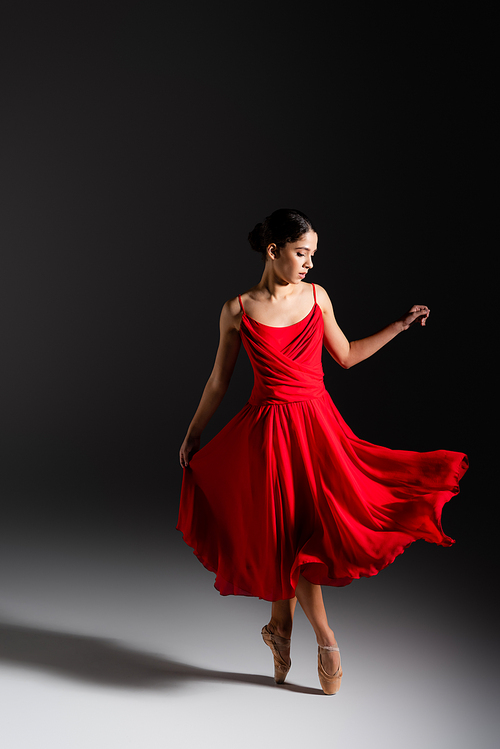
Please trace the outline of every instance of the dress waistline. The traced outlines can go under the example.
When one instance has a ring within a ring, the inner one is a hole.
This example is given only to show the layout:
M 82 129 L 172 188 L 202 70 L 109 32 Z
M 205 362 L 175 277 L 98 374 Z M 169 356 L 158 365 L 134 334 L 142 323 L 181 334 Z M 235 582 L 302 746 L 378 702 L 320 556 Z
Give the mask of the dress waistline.
M 247 404 L 255 407 L 278 406 L 287 406 L 296 403 L 303 403 L 321 399 L 327 392 L 325 388 L 322 393 L 313 396 L 301 398 L 296 398 L 289 400 L 279 399 L 259 399 L 250 397 Z

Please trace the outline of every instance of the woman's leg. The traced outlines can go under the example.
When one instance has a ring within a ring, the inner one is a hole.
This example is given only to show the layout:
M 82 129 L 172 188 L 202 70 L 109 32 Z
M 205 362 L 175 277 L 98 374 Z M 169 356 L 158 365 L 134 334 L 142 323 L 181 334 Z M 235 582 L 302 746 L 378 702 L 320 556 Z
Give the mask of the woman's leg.
M 272 603 L 271 619 L 268 626 L 271 631 L 276 634 L 287 639 L 291 638 L 294 614 L 297 601 L 297 597 L 292 599 L 276 601 Z
M 293 599 L 276 601 L 272 603 L 271 620 L 267 626 L 269 631 L 278 636 L 290 640 L 293 626 L 293 620 L 297 599 Z M 276 647 L 286 663 L 290 664 L 290 644 L 285 645 L 275 642 Z
M 306 616 L 310 622 L 315 632 L 318 645 L 325 646 L 337 646 L 337 644 L 333 630 L 330 628 L 324 604 L 321 586 L 312 584 L 300 575 L 296 590 L 296 596 Z M 321 659 L 324 667 L 328 673 L 334 674 L 340 665 L 340 654 L 336 651 L 329 652 L 323 651 L 321 655 Z

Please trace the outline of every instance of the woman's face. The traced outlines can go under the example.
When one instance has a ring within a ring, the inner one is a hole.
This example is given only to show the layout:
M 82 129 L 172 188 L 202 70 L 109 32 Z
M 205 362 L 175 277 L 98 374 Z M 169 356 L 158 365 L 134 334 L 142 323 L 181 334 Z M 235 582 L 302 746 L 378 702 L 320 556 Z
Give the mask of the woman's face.
M 268 255 L 267 262 L 272 262 L 274 271 L 277 276 L 282 282 L 298 284 L 304 279 L 307 273 L 313 266 L 313 257 L 317 249 L 318 235 L 313 231 L 309 231 L 296 241 L 291 243 L 287 243 L 284 247 L 278 250 L 274 244 L 268 247 Z

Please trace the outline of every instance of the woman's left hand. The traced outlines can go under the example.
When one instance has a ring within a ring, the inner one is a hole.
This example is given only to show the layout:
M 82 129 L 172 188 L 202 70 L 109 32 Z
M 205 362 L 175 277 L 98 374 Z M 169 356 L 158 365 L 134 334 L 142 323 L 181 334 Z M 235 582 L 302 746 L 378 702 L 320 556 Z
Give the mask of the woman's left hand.
M 413 305 L 411 309 L 397 321 L 402 324 L 402 330 L 406 330 L 417 321 L 419 321 L 421 326 L 425 326 L 428 316 L 429 318 L 430 311 L 428 307 L 424 305 Z

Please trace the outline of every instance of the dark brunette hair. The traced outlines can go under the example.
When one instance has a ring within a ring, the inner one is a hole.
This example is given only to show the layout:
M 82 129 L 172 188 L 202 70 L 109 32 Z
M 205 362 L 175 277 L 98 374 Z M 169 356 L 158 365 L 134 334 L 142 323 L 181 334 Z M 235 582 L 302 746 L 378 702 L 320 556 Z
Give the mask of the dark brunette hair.
M 266 258 L 266 250 L 269 244 L 274 243 L 278 249 L 284 247 L 286 243 L 297 241 L 299 238 L 309 231 L 316 231 L 310 219 L 303 213 L 295 209 L 278 209 L 265 219 L 263 223 L 258 223 L 248 235 L 248 240 L 252 249 L 262 254 L 264 261 Z

